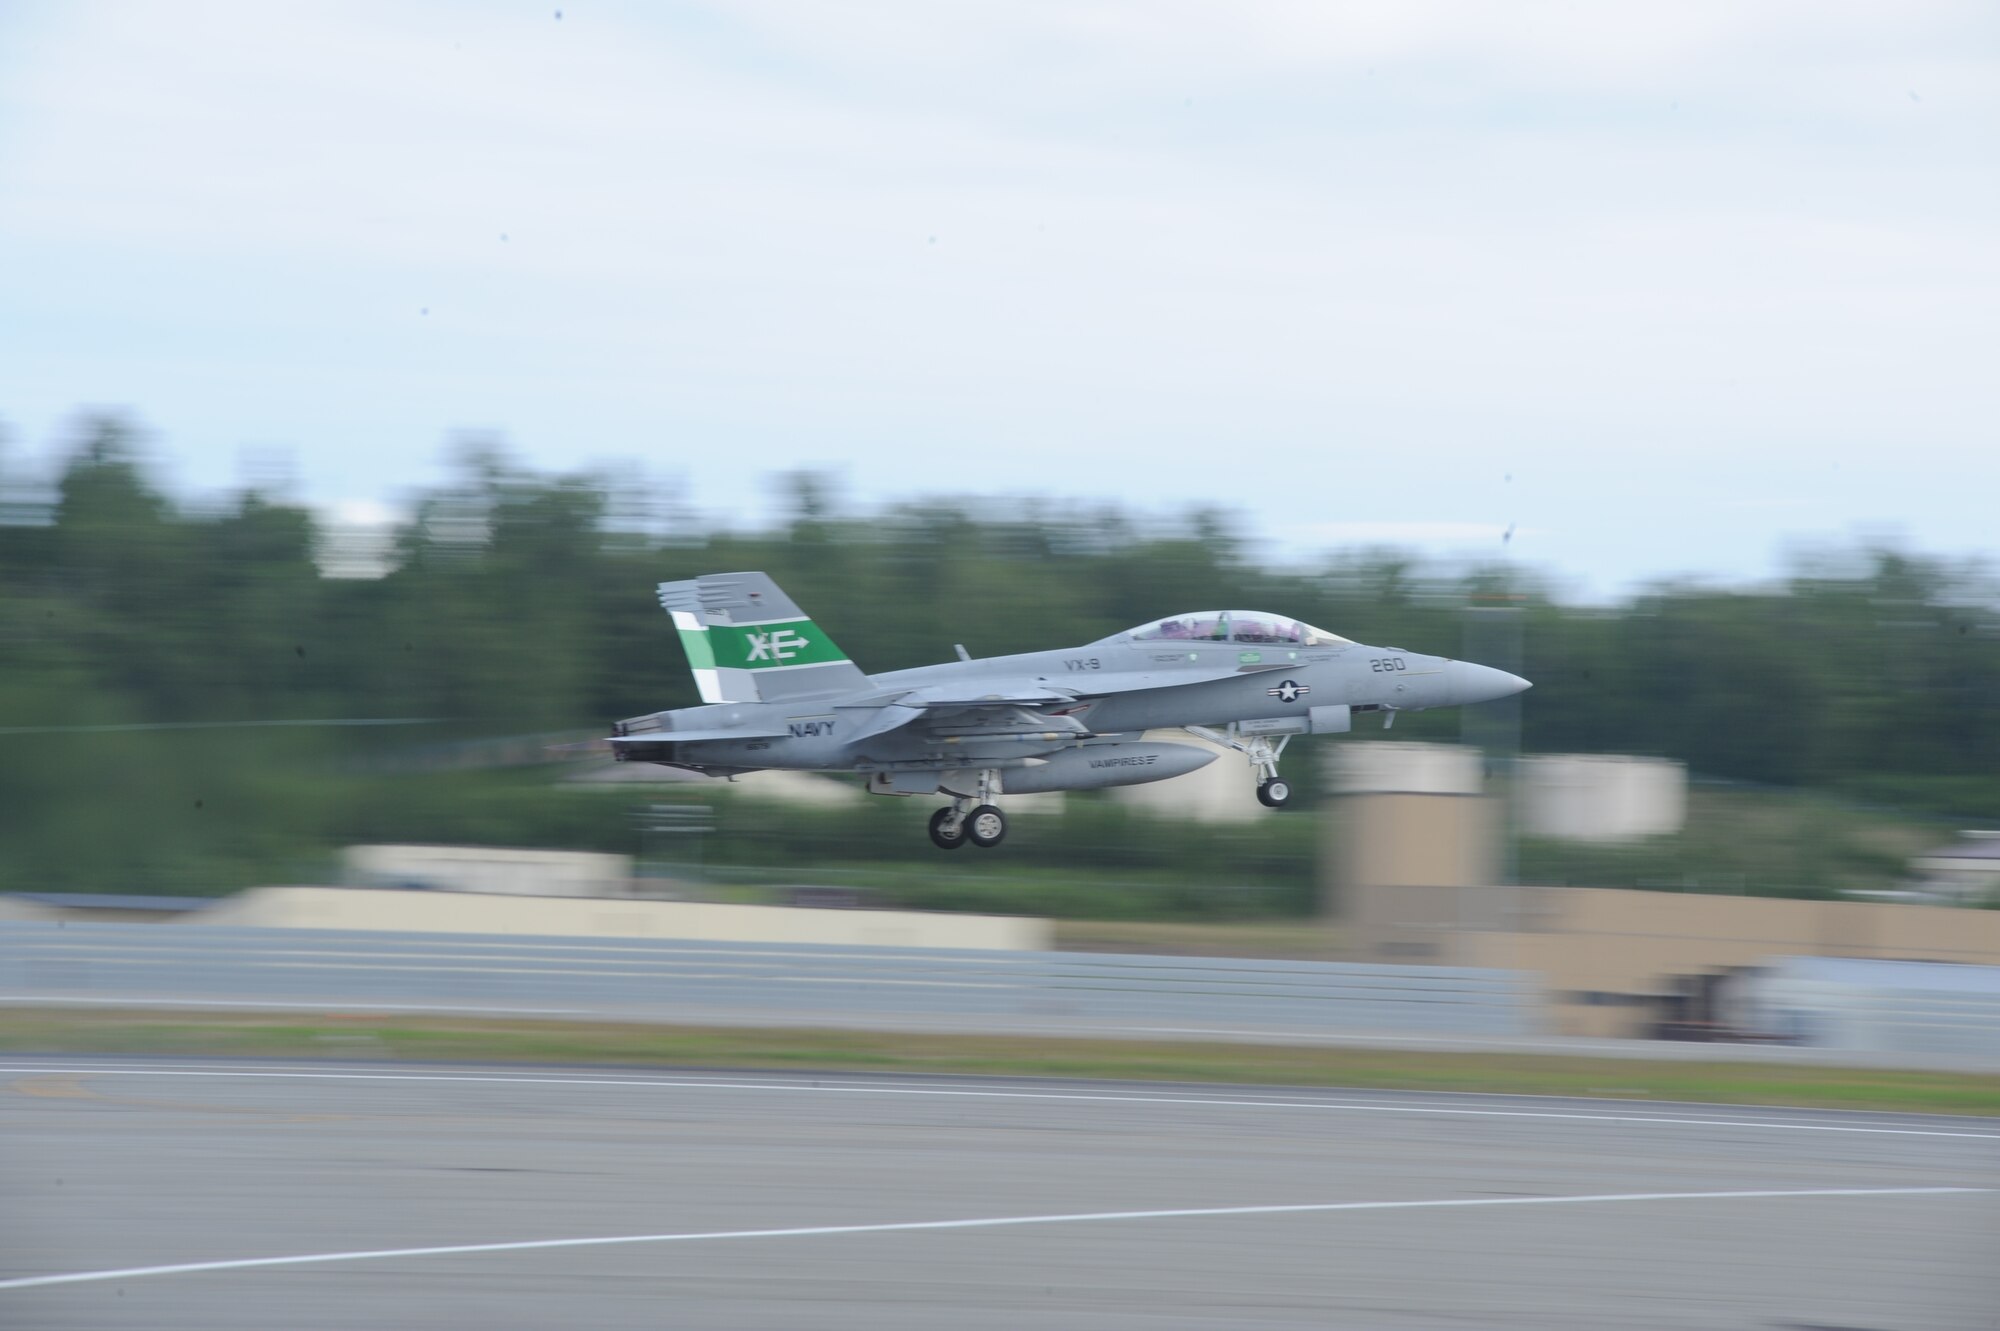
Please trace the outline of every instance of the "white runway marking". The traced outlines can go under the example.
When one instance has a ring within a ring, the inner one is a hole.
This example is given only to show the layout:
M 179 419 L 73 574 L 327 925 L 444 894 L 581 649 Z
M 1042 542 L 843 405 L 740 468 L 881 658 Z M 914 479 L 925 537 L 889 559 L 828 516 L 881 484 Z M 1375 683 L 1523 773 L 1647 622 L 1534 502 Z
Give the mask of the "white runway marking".
M 60 1073 L 78 1075 L 334 1080 L 687 1089 L 713 1089 L 796 1094 L 853 1094 L 1263 1108 L 1332 1112 L 1544 1119 L 1574 1121 L 1950 1138 L 2000 1141 L 2000 1132 L 1872 1124 L 1833 1123 L 1659 1114 L 1626 1114 L 1548 1109 L 1477 1108 L 1406 1103 L 1383 1103 L 1297 1098 L 1262 1098 L 1047 1090 L 1037 1091 L 950 1087 L 686 1078 L 429 1073 L 395 1071 L 196 1068 L 49 1065 L 0 1066 L 0 1075 Z
M 369 1250 L 227 1260 L 79 1272 L 0 1280 L 0 1290 L 280 1266 L 569 1248 L 727 1240 L 765 1239 L 1206 1217 L 1514 1206 L 1797 1198 L 1873 1197 L 1982 1193 L 1989 1189 L 1957 1187 L 1909 1187 L 1637 1193 L 1542 1197 L 1461 1198 L 1419 1200 L 1258 1205 L 1065 1214 L 745 1230 L 608 1236 Z
M 305 960 L 288 960 L 274 953 L 236 963 L 246 970 L 295 971 L 365 971 L 397 975 L 405 973 L 428 975 L 525 975 L 567 977 L 581 974 L 576 966 L 567 964 L 524 964 L 535 958 L 521 958 L 513 964 L 498 964 L 508 958 L 494 957 L 427 959 L 420 956 L 389 959 L 341 959 L 315 955 Z M 1011 989 L 1019 986 L 1010 980 L 956 980 L 882 976 L 846 976 L 831 974 L 784 975 L 764 973 L 760 967 L 721 960 L 702 963 L 711 968 L 702 971 L 682 966 L 627 970 L 594 965 L 588 972 L 589 980 L 624 979 L 691 981 L 748 979 L 763 983 L 840 985 L 850 987 L 928 987 L 962 989 Z M 178 958 L 164 961 L 156 955 L 92 956 L 85 959 L 85 965 L 151 968 L 180 963 Z M 8 1001 L 30 1001 L 30 996 L 8 996 Z M 129 1005 L 151 1001 L 133 999 Z M 427 1009 L 430 1000 L 418 1000 Z

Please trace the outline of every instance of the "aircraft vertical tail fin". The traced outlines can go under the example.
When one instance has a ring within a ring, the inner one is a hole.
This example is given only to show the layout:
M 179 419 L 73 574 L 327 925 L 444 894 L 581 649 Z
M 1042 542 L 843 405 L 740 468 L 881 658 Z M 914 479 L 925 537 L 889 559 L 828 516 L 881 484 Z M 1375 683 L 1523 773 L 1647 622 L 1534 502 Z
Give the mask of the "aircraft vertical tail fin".
M 865 674 L 763 572 L 739 572 L 658 584 L 659 601 L 675 623 L 704 703 L 772 701 L 833 695 L 866 688 Z

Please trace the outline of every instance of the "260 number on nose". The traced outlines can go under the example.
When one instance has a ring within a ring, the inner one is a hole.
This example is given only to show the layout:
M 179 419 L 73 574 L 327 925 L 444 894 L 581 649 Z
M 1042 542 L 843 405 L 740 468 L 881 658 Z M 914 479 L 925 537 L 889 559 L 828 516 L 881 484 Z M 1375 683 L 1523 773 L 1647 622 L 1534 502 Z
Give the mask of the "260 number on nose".
M 1405 659 L 1398 657 L 1390 658 L 1371 658 L 1371 670 L 1378 673 L 1405 671 L 1407 667 Z

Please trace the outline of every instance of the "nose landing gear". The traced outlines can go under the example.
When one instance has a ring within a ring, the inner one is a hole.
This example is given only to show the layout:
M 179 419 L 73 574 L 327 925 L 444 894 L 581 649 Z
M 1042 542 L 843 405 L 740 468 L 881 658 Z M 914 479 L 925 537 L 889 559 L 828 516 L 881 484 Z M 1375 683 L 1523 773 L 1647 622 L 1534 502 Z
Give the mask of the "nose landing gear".
M 1237 724 L 1233 723 L 1220 730 L 1206 726 L 1188 726 L 1183 728 L 1201 738 L 1245 754 L 1257 780 L 1256 797 L 1261 804 L 1274 809 L 1287 807 L 1292 795 L 1291 785 L 1278 774 L 1278 762 L 1291 734 L 1243 736 Z

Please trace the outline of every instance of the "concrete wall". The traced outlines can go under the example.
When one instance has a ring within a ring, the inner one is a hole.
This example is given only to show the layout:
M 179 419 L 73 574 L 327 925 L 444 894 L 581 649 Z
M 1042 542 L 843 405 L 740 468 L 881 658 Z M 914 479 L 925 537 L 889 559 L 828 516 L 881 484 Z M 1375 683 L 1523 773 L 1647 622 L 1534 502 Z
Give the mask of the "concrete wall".
M 465 893 L 270 886 L 242 893 L 188 918 L 198 924 L 549 936 L 608 936 L 722 941 L 1017 950 L 1042 950 L 1052 945 L 1052 927 L 1043 919 L 916 912 L 812 909 L 685 902 L 524 897 Z
M 1322 915 L 1340 918 L 1350 917 L 1362 895 L 1372 891 L 1491 883 L 1497 875 L 1498 811 L 1483 790 L 1483 763 L 1479 750 L 1450 745 L 1375 741 L 1342 745 L 1331 752 L 1329 773 L 1336 794 L 1324 823 L 1325 843 L 1320 859 Z
M 1406 889 L 1490 883 L 1495 876 L 1496 822 L 1498 813 L 1493 800 L 1478 795 L 1342 794 L 1325 826 L 1328 845 L 1322 856 L 1322 914 L 1345 918 L 1353 915 L 1353 904 L 1368 894 Z
M 1580 1035 L 1639 1035 L 1654 1011 L 1635 999 L 1667 992 L 1673 978 L 1757 965 L 1777 956 L 1809 955 L 2000 964 L 2000 913 L 1918 905 L 1786 900 L 1605 889 L 1434 885 L 1365 885 L 1351 896 L 1343 921 L 1354 959 L 1516 969 L 1542 974 L 1555 1032 Z
M 446 891 L 576 897 L 623 897 L 631 894 L 631 866 L 629 856 L 599 853 L 531 850 L 475 846 L 392 845 L 356 845 L 342 852 L 347 881 L 353 886 L 392 888 L 415 887 Z
M 1895 1054 L 1926 1053 L 1973 1056 L 2000 1066 L 2000 967 L 1992 967 L 1844 958 L 1790 957 L 1744 978 L 1735 1004 L 1742 1026 L 1810 1046 Z
M 1334 789 L 1341 793 L 1384 793 L 1462 795 L 1479 795 L 1483 786 L 1483 759 L 1479 750 L 1465 746 L 1379 740 L 1368 742 L 1350 742 L 1336 747 L 1330 755 Z

